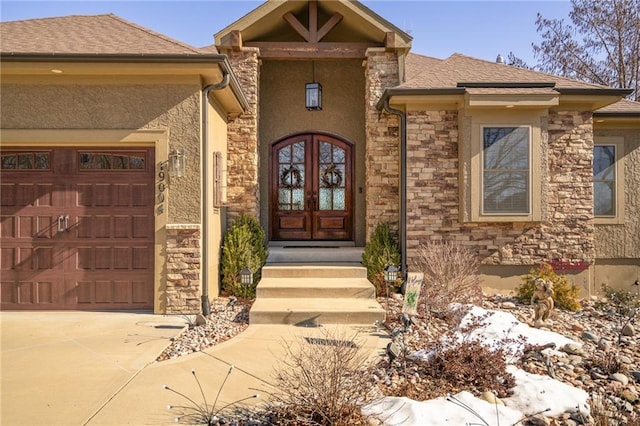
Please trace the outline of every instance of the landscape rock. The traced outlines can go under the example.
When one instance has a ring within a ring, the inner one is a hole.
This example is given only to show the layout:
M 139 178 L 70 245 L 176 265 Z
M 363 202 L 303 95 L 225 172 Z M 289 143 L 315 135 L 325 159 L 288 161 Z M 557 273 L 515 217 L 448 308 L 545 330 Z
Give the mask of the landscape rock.
M 629 381 L 628 377 L 626 375 L 619 373 L 615 373 L 610 376 L 611 379 L 621 383 L 624 385 L 627 385 Z
M 632 324 L 627 324 L 622 328 L 621 333 L 624 336 L 634 336 L 635 334 L 635 330 Z

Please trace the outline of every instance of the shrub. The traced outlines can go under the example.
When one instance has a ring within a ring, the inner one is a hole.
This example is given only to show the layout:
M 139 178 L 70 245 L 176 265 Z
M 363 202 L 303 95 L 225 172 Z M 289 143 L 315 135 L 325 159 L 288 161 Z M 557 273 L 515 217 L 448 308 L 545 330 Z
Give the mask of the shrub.
M 477 257 L 472 251 L 465 247 L 452 242 L 430 241 L 419 245 L 413 258 L 412 269 L 419 271 L 424 273 L 424 282 L 421 297 L 427 308 L 432 313 L 445 311 L 450 303 L 479 303 L 482 298 L 481 282 L 478 273 L 479 262 Z
M 581 306 L 578 300 L 579 288 L 573 284 L 569 283 L 567 276 L 556 274 L 551 265 L 544 263 L 538 267 L 531 269 L 528 274 L 521 277 L 523 281 L 517 290 L 517 296 L 523 303 L 530 303 L 531 297 L 535 290 L 535 286 L 534 282 L 537 278 L 541 278 L 551 282 L 553 285 L 553 298 L 555 306 L 561 309 L 572 311 L 578 311 Z
M 244 296 L 245 289 L 240 285 L 240 271 L 247 266 L 254 274 L 253 288 L 248 289 L 247 295 L 254 295 L 256 286 L 261 278 L 261 268 L 266 262 L 268 254 L 265 233 L 256 218 L 242 214 L 231 226 L 223 238 L 221 263 L 222 287 L 224 291 L 237 296 Z
M 388 223 L 383 223 L 377 225 L 370 239 L 365 246 L 362 258 L 362 263 L 367 269 L 367 276 L 369 281 L 373 283 L 376 289 L 376 294 L 380 296 L 386 294 L 386 285 L 384 277 L 384 271 L 386 267 L 391 265 L 399 267 L 401 260 L 398 245 L 391 231 Z
M 357 339 L 357 335 L 349 335 L 336 329 L 324 329 L 318 338 L 306 338 L 295 344 L 285 344 L 286 354 L 276 369 L 274 386 L 276 391 L 271 394 L 272 398 L 265 410 L 268 424 L 287 425 L 331 425 L 335 426 L 364 425 L 368 424 L 361 408 L 373 399 L 373 386 L 370 380 L 370 367 L 365 353 Z

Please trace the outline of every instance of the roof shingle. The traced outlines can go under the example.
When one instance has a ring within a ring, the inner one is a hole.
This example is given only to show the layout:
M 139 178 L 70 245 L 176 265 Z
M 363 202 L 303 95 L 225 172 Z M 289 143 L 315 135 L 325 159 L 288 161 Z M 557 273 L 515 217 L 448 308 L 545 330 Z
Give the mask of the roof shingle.
M 9 54 L 106 54 L 143 55 L 165 54 L 196 55 L 205 53 L 199 49 L 125 20 L 113 14 L 103 15 L 75 15 L 60 17 L 6 22 L 0 23 L 0 49 L 2 53 Z
M 407 60 L 407 79 L 398 88 L 414 89 L 425 88 L 455 88 L 460 83 L 485 83 L 489 84 L 502 83 L 555 83 L 555 88 L 598 89 L 606 89 L 610 87 L 570 79 L 540 72 L 474 58 L 459 54 L 454 54 L 446 59 L 442 60 L 409 53 Z

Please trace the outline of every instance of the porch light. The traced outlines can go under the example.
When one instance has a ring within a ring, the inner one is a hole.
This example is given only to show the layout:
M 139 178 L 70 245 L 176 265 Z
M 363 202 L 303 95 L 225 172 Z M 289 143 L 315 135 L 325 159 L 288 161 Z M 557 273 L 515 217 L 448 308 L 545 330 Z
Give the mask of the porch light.
M 306 83 L 306 100 L 305 105 L 307 110 L 312 111 L 318 110 L 322 110 L 322 85 L 316 81 L 311 83 Z
M 384 276 L 385 282 L 389 285 L 390 285 L 396 282 L 398 277 L 398 269 L 395 265 L 390 265 L 385 268 L 384 272 Z
M 185 152 L 183 148 L 177 148 L 170 151 L 169 157 L 169 177 L 183 177 L 185 172 Z
M 251 286 L 253 283 L 253 274 L 251 270 L 247 267 L 245 267 L 245 268 L 241 270 L 240 275 L 241 281 L 241 285 L 246 288 Z

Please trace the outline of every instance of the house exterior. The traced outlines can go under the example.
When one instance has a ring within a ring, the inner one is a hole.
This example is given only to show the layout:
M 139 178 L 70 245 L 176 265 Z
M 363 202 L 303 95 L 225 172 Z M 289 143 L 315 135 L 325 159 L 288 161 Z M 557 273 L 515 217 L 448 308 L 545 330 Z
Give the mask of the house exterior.
M 363 246 L 378 223 L 387 222 L 399 233 L 404 270 L 410 267 L 416 246 L 427 240 L 451 239 L 479 253 L 486 290 L 513 289 L 522 274 L 542 262 L 550 262 L 590 295 L 603 283 L 626 289 L 640 275 L 640 104 L 623 99 L 630 91 L 581 82 L 455 54 L 443 60 L 410 53 L 412 37 L 356 1 L 269 1 L 215 34 L 215 45 L 199 50 L 111 15 L 67 17 L 2 23 L 2 120 L 2 309 L 94 309 L 153 308 L 157 313 L 198 312 L 204 299 L 219 294 L 218 262 L 221 237 L 227 225 L 243 213 L 258 217 L 272 245 Z M 322 109 L 305 108 L 306 83 L 322 84 Z M 181 160 L 186 166 L 182 177 L 170 175 Z

